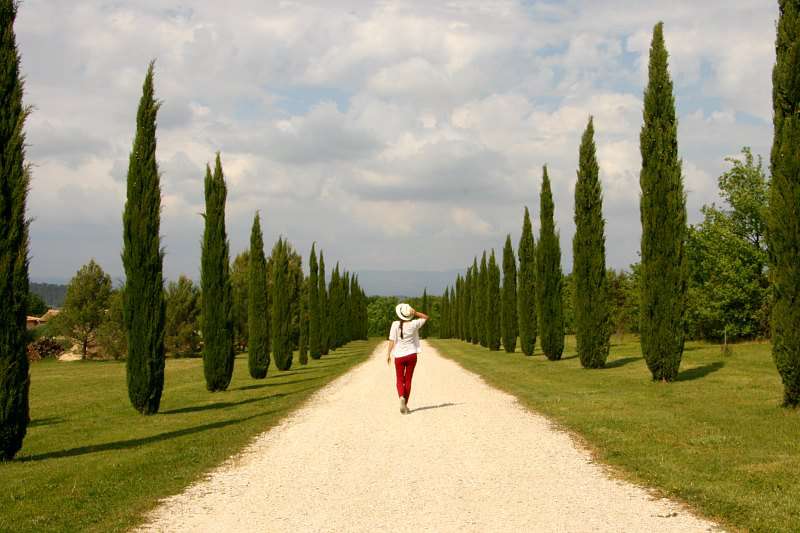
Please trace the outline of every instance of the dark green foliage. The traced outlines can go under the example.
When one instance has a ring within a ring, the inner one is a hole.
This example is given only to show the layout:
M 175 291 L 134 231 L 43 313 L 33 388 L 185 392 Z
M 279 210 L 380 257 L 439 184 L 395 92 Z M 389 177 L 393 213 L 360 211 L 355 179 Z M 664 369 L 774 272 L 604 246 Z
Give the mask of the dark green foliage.
M 449 299 L 449 286 L 445 290 L 441 299 L 440 307 L 439 332 L 439 338 L 445 339 L 450 337 L 447 325 L 449 317 L 448 303 Z
M 519 335 L 522 352 L 528 356 L 533 355 L 538 331 L 537 314 L 537 283 L 536 254 L 535 243 L 528 208 L 525 207 L 523 223 L 518 252 L 519 267 L 518 282 L 518 313 Z
M 506 352 L 511 353 L 515 351 L 518 332 L 517 299 L 517 273 L 516 262 L 510 236 L 508 234 L 503 253 L 503 273 L 502 306 L 501 320 L 503 345 Z
M 428 300 L 427 289 L 424 289 L 422 299 L 420 311 L 424 314 L 429 314 L 429 304 Z M 419 332 L 420 338 L 428 338 L 428 332 L 432 326 L 431 324 L 427 324 L 427 327 L 422 328 Z
M 112 291 L 109 299 L 107 311 L 103 321 L 98 328 L 95 336 L 95 340 L 102 356 L 116 360 L 124 358 L 127 354 L 127 339 L 125 329 L 123 302 L 123 296 L 124 288 Z
M 19 59 L 13 27 L 17 11 L 17 3 L 13 0 L 1 0 L 0 5 L 0 65 L 3 82 L 0 93 L 0 209 L 2 216 L 0 226 L 0 327 L 0 461 L 11 460 L 22 445 L 29 420 L 29 386 L 28 361 L 26 353 L 26 308 L 29 289 L 28 270 L 28 222 L 25 217 L 29 177 L 25 162 L 24 123 L 29 111 L 22 104 L 23 86 L 19 71 Z
M 543 178 L 540 197 L 540 238 L 536 248 L 537 258 L 536 262 L 537 270 L 537 293 L 538 299 L 537 314 L 541 347 L 546 357 L 551 360 L 559 360 L 562 356 L 564 345 L 564 322 L 562 292 L 563 277 L 561 267 L 561 256 L 559 238 L 554 222 L 554 207 L 548 174 L 546 165 L 543 171 Z
M 39 295 L 49 308 L 59 308 L 63 307 L 63 303 L 66 295 L 66 286 L 62 285 L 45 283 L 32 283 L 30 285 L 30 292 Z
M 262 379 L 267 376 L 270 360 L 270 344 L 269 339 L 270 319 L 268 305 L 268 297 L 266 263 L 264 251 L 263 236 L 260 223 L 260 216 L 257 212 L 252 223 L 249 254 L 247 311 L 248 319 L 248 365 L 250 376 L 256 379 Z
M 374 336 L 384 338 L 388 338 L 390 328 L 392 323 L 395 319 L 395 306 L 399 303 L 396 297 L 372 296 L 368 298 L 367 306 L 368 332 L 369 336 Z
M 247 250 L 236 256 L 231 265 L 230 273 L 232 292 L 232 309 L 233 331 L 234 347 L 237 352 L 241 352 L 246 350 L 249 336 L 248 313 L 249 279 L 250 279 L 249 270 L 250 252 Z
M 687 314 L 687 333 L 690 339 L 735 340 L 769 336 L 769 282 L 766 268 L 768 260 L 764 235 L 768 213 L 769 181 L 764 173 L 759 156 L 757 163 L 748 148 L 743 148 L 743 159 L 725 158 L 733 167 L 718 178 L 720 194 L 725 202 L 723 206 L 707 205 L 702 208 L 704 218 L 701 223 L 689 227 L 686 247 L 689 275 Z
M 291 340 L 291 319 L 290 272 L 287 245 L 283 239 L 279 239 L 272 251 L 271 258 L 271 300 L 272 304 L 271 313 L 271 337 L 273 358 L 278 369 L 283 371 L 291 369 L 293 354 Z
M 132 405 L 144 415 L 158 412 L 164 380 L 165 350 L 164 346 L 166 311 L 162 274 L 163 252 L 160 242 L 160 220 L 161 202 L 160 179 L 156 158 L 156 118 L 160 105 L 154 98 L 153 75 L 154 66 L 151 62 L 148 69 L 137 114 L 137 129 L 129 161 L 127 180 L 127 197 L 123 217 L 123 248 L 122 257 L 126 278 L 126 289 L 124 293 L 124 317 L 128 342 L 127 371 L 128 394 Z
M 473 299 L 473 275 L 472 268 L 468 266 L 464 280 L 464 292 L 462 306 L 463 340 L 471 343 L 473 338 L 472 316 L 474 311 L 472 307 Z
M 319 304 L 320 338 L 320 355 L 327 355 L 330 350 L 330 338 L 328 314 L 329 314 L 329 308 L 324 257 L 322 251 L 320 251 L 319 262 L 318 292 Z
M 81 345 L 81 354 L 86 357 L 89 344 L 94 339 L 97 330 L 105 319 L 112 290 L 112 284 L 111 277 L 92 259 L 89 263 L 81 267 L 69 283 L 64 307 L 58 318 L 62 333 Z
M 486 273 L 486 309 L 485 313 L 487 326 L 486 329 L 486 344 L 489 349 L 493 351 L 499 350 L 501 342 L 501 305 L 500 282 L 501 278 L 500 269 L 497 263 L 494 250 L 492 250 L 488 263 Z
M 591 116 L 580 145 L 579 166 L 575 191 L 575 216 L 576 232 L 573 239 L 573 274 L 575 286 L 574 304 L 577 350 L 583 368 L 603 368 L 609 353 L 611 328 L 607 273 L 605 263 L 605 223 L 602 212 L 602 194 L 594 138 L 593 120 Z
M 478 336 L 480 345 L 484 347 L 488 347 L 489 331 L 489 322 L 488 318 L 489 306 L 488 297 L 489 299 L 489 292 L 488 288 L 489 282 L 489 276 L 487 262 L 486 251 L 484 251 L 482 257 L 478 274 L 478 307 L 477 311 L 478 319 L 477 325 L 478 329 Z
M 477 258 L 474 258 L 472 267 L 471 268 L 472 272 L 471 301 L 470 310 L 471 342 L 474 344 L 479 344 L 481 340 L 481 332 L 483 328 L 482 323 L 483 318 L 482 313 L 482 303 L 481 301 L 482 295 L 480 274 L 477 262 Z
M 205 226 L 202 249 L 201 270 L 201 280 L 203 299 L 202 323 L 204 372 L 207 389 L 212 392 L 226 390 L 231 380 L 234 363 L 234 338 L 232 309 L 233 299 L 230 272 L 229 249 L 225 226 L 225 207 L 227 192 L 219 152 L 216 157 L 214 174 L 207 165 L 205 181 Z
M 47 312 L 49 308 L 42 298 L 37 294 L 33 292 L 29 292 L 28 294 L 26 306 L 26 313 L 30 316 L 34 316 L 39 317 Z
M 321 330 L 320 307 L 318 266 L 314 242 L 311 249 L 309 263 L 310 267 L 309 282 L 309 349 L 311 357 L 316 360 L 321 357 Z
M 308 327 L 309 323 L 308 302 L 309 282 L 307 277 L 303 282 L 303 284 L 300 299 L 300 306 L 299 325 L 300 329 L 299 338 L 298 351 L 299 361 L 301 365 L 307 365 L 308 361 Z
M 642 167 L 640 176 L 642 237 L 641 242 L 641 314 L 640 337 L 643 354 L 654 380 L 673 381 L 677 376 L 683 351 L 687 286 L 687 264 L 684 248 L 687 233 L 685 198 L 680 160 L 678 155 L 677 124 L 672 82 L 668 70 L 668 56 L 663 37 L 663 23 L 658 23 L 654 29 L 649 64 L 649 80 L 644 97 L 644 121 L 640 137 Z
M 182 274 L 177 281 L 168 283 L 165 293 L 166 307 L 165 346 L 168 353 L 177 356 L 192 355 L 198 352 L 200 343 L 199 328 L 200 330 L 201 298 L 200 290 L 193 281 Z
M 784 385 L 784 405 L 794 407 L 800 405 L 800 210 L 800 75 L 800 0 L 779 0 L 780 17 L 777 28 L 776 51 L 776 63 L 773 70 L 773 110 L 774 134 L 771 158 L 770 216 L 768 221 L 769 255 L 774 297 L 772 316 L 773 357 Z

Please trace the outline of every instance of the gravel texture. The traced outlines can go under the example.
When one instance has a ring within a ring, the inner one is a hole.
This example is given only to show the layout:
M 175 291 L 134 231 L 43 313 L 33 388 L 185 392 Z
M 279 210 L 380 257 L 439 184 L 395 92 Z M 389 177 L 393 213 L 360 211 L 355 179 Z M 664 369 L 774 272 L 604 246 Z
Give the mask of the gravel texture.
M 401 415 L 394 385 L 394 368 L 385 363 L 385 345 L 380 345 L 370 359 L 318 392 L 308 403 L 275 428 L 261 435 L 246 449 L 181 494 L 167 499 L 153 512 L 143 531 L 314 531 L 337 532 L 554 531 L 665 532 L 720 531 L 717 525 L 696 517 L 676 502 L 654 497 L 645 489 L 613 478 L 582 449 L 544 417 L 522 408 L 513 397 L 497 390 L 423 343 L 413 382 L 409 415 Z

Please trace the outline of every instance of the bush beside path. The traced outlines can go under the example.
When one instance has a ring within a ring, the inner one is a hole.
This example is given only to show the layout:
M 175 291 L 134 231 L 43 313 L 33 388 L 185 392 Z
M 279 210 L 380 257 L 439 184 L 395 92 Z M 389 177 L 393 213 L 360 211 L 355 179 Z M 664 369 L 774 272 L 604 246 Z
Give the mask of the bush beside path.
M 179 495 L 168 499 L 153 513 L 143 531 L 380 531 L 401 528 L 410 531 L 708 531 L 718 529 L 713 523 L 696 517 L 675 502 L 654 497 L 648 490 L 609 476 L 569 435 L 555 428 L 549 420 L 522 408 L 512 396 L 491 387 L 474 374 L 438 354 L 431 344 L 426 343 L 415 373 L 409 415 L 400 415 L 394 384 L 394 369 L 385 362 L 385 345 L 379 345 L 371 359 L 319 392 L 306 406 L 249 445 L 246 450 Z M 512 357 L 498 352 L 492 357 Z

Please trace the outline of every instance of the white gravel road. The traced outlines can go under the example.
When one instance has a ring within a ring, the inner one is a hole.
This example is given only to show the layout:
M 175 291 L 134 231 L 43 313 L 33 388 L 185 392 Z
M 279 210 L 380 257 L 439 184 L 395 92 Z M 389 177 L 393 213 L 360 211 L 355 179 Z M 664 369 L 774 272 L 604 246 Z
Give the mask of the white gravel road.
M 645 489 L 612 478 L 566 435 L 544 418 L 521 408 L 514 398 L 485 384 L 481 379 L 440 355 L 426 342 L 413 378 L 409 415 L 400 414 L 394 383 L 394 368 L 386 365 L 384 344 L 365 362 L 320 391 L 303 407 L 278 426 L 258 437 L 246 450 L 179 495 L 167 499 L 155 510 L 143 531 L 403 532 L 492 531 L 532 532 L 536 531 L 683 532 L 721 530 L 716 524 L 697 518 L 675 502 L 653 498 Z

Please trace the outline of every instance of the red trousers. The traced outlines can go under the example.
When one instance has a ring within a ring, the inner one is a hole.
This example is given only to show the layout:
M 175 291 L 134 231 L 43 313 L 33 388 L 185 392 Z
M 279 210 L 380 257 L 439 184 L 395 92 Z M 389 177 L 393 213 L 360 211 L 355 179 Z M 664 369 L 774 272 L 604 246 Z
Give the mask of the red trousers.
M 411 385 L 414 369 L 417 362 L 417 354 L 411 354 L 406 356 L 395 358 L 395 364 L 398 396 L 404 396 L 407 402 L 410 395 Z

